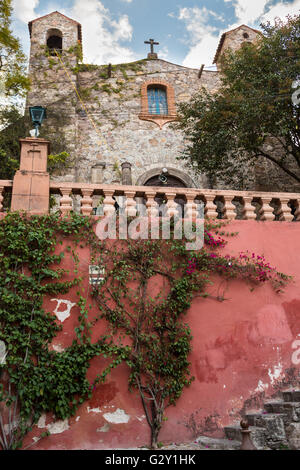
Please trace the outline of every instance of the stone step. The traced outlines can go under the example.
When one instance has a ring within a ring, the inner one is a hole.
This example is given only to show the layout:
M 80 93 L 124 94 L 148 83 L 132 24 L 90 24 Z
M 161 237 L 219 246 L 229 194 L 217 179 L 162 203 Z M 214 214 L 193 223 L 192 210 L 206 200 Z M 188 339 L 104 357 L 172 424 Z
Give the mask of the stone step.
M 265 442 L 266 446 L 274 450 L 276 449 L 280 449 L 284 446 L 288 446 L 285 429 L 285 426 L 288 422 L 287 414 L 279 413 L 267 413 L 262 415 L 256 422 L 256 426 L 264 429 L 265 435 Z
M 291 421 L 296 422 L 300 421 L 300 402 L 296 402 L 276 401 L 268 401 L 270 402 L 265 402 L 264 407 L 267 413 L 279 414 L 283 414 L 287 416 L 287 418 Z
M 196 439 L 196 442 L 210 449 L 221 450 L 239 450 L 241 445 L 241 441 L 237 440 L 217 439 L 204 436 L 201 436 Z
M 254 426 L 250 426 L 249 429 L 251 432 L 251 439 L 256 448 L 259 450 L 267 449 L 266 442 L 266 435 L 265 431 L 262 427 Z M 242 438 L 241 428 L 239 424 L 234 425 L 225 427 L 224 430 L 226 438 L 233 441 L 239 441 L 241 444 Z
M 283 400 L 286 402 L 300 402 L 300 390 L 296 389 L 292 390 L 289 390 L 282 392 Z
M 257 426 L 257 424 L 256 423 L 260 421 L 261 416 L 263 415 L 263 411 L 256 411 L 254 412 L 247 412 L 245 416 L 245 417 L 249 424 L 249 426 Z

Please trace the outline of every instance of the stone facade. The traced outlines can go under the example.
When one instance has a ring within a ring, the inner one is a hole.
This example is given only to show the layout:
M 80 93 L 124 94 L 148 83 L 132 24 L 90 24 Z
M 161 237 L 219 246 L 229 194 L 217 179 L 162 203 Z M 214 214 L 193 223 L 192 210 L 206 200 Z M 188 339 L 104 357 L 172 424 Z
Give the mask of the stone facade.
M 242 25 L 237 28 L 233 30 L 223 33 L 220 40 L 216 54 L 214 60 L 214 64 L 215 62 L 220 70 L 221 66 L 221 61 L 222 53 L 228 49 L 235 51 L 239 49 L 243 43 L 248 42 L 254 42 L 262 33 L 249 27 L 245 25 Z
M 57 172 L 52 178 L 58 181 L 103 183 L 114 184 L 131 181 L 133 185 L 147 185 L 147 178 L 159 176 L 163 168 L 167 168 L 169 174 L 184 186 L 207 188 L 212 187 L 212 183 L 203 175 L 197 175 L 187 168 L 184 162 L 178 159 L 185 145 L 182 133 L 174 128 L 176 117 L 176 107 L 179 103 L 187 101 L 204 86 L 211 93 L 217 90 L 220 82 L 220 72 L 194 69 L 181 66 L 157 58 L 156 54 L 138 62 L 110 66 L 84 65 L 80 63 L 81 47 L 81 25 L 56 11 L 29 23 L 31 39 L 30 70 L 32 89 L 28 96 L 27 106 L 40 105 L 47 107 L 48 120 L 42 136 L 59 145 L 59 151 L 66 150 L 71 154 L 71 160 L 61 173 Z M 229 47 L 238 48 L 243 41 L 255 40 L 259 33 L 244 25 L 222 36 L 216 56 L 217 64 L 223 51 Z M 147 88 L 156 85 L 167 91 L 168 115 L 149 115 Z M 261 168 L 256 174 L 247 172 L 247 184 L 241 189 L 265 189 L 265 169 Z M 47 49 L 47 40 L 51 34 L 62 37 L 62 51 L 61 58 Z M 280 184 L 281 173 L 276 181 L 277 190 L 294 189 Z M 214 182 L 214 188 L 224 188 L 223 182 Z

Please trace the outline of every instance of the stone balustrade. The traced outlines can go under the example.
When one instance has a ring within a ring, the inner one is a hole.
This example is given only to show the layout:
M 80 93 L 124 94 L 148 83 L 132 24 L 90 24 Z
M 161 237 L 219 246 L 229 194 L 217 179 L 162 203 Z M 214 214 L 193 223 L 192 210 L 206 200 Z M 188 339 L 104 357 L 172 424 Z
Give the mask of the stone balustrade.
M 50 182 L 50 192 L 57 195 L 58 207 L 63 215 L 73 210 L 80 212 L 85 215 L 95 214 L 95 208 L 100 197 L 104 214 L 112 214 L 116 209 L 116 203 L 119 196 L 123 196 L 125 201 L 125 211 L 128 216 L 135 216 L 138 212 L 137 204 L 143 202 L 149 215 L 157 214 L 158 204 L 165 203 L 165 215 L 173 216 L 178 208 L 178 204 L 186 207 L 186 217 L 192 217 L 196 215 L 197 204 L 203 203 L 205 217 L 231 220 L 238 219 L 268 221 L 300 221 L 300 194 L 294 193 L 257 192 L 187 188 L 132 186 L 74 183 Z M 77 208 L 75 208 L 75 200 L 77 200 Z
M 86 216 L 95 214 L 97 204 L 100 199 L 104 214 L 111 214 L 116 210 L 118 197 L 123 196 L 125 203 L 125 211 L 128 216 L 136 216 L 138 212 L 138 203 L 144 203 L 146 212 L 151 216 L 157 215 L 159 204 L 165 203 L 165 215 L 171 216 L 176 214 L 178 204 L 185 207 L 185 217 L 192 217 L 196 215 L 197 204 L 203 203 L 205 217 L 232 220 L 237 219 L 267 221 L 300 221 L 300 194 L 294 193 L 256 192 L 186 188 L 133 186 L 55 182 L 50 182 L 50 194 L 55 195 L 57 199 L 57 207 L 64 215 L 73 210 L 81 213 Z M 0 180 L 0 211 L 3 211 L 3 201 L 5 191 L 12 191 L 13 184 L 12 180 Z

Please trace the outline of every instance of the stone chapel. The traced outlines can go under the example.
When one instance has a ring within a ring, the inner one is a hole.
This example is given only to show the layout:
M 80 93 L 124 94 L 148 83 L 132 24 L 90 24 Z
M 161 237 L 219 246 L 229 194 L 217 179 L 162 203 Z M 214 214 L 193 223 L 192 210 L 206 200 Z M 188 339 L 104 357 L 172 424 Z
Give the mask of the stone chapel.
M 177 159 L 184 147 L 184 138 L 180 131 L 174 129 L 173 124 L 176 120 L 176 108 L 179 103 L 187 101 L 204 86 L 211 94 L 218 88 L 220 81 L 220 58 L 227 48 L 238 49 L 244 41 L 255 41 L 260 32 L 244 25 L 222 35 L 215 57 L 216 70 L 206 70 L 201 67 L 201 56 L 198 69 L 188 68 L 161 60 L 153 48 L 146 58 L 132 63 L 113 65 L 87 65 L 82 63 L 82 29 L 79 23 L 56 11 L 30 22 L 29 29 L 31 44 L 29 73 L 32 81 L 32 87 L 27 99 L 27 107 L 37 105 L 46 107 L 48 117 L 44 136 L 52 142 L 61 140 L 63 148 L 71 154 L 71 160 L 63 171 L 53 175 L 52 179 L 60 181 L 112 184 L 188 187 L 211 188 L 211 183 L 205 176 L 193 173 L 182 160 Z M 267 190 L 264 168 L 242 189 Z M 223 190 L 221 182 L 218 187 Z

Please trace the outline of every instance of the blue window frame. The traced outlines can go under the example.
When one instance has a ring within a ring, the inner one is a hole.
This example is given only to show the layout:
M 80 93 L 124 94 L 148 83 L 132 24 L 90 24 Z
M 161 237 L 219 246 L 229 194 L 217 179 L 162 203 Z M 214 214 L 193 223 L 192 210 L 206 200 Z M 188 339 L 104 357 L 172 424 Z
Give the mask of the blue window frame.
M 157 87 L 153 86 L 154 87 L 148 87 L 148 106 L 149 112 L 150 114 L 161 115 L 168 115 L 167 93 L 165 89 L 161 87 Z

